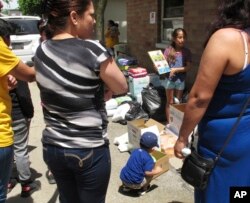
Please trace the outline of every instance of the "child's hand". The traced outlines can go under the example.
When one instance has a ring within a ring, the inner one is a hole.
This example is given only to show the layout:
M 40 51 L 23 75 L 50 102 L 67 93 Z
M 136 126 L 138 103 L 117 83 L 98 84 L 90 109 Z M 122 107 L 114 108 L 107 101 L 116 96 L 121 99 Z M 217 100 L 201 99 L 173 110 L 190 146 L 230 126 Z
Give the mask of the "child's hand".
M 172 68 L 169 75 L 170 78 L 174 76 L 175 76 L 176 70 L 175 68 Z
M 17 84 L 17 81 L 15 77 L 11 75 L 7 75 L 8 89 L 8 90 L 12 90 L 12 89 L 16 88 Z
M 162 172 L 163 170 L 160 166 L 156 166 L 155 168 L 155 172 L 158 173 Z

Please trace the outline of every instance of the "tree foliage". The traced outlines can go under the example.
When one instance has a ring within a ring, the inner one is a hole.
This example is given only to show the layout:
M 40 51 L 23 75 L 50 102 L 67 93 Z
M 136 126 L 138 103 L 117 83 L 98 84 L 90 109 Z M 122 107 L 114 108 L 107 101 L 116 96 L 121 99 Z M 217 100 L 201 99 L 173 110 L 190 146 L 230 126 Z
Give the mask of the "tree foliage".
M 104 37 L 104 12 L 107 4 L 107 0 L 93 0 L 94 8 L 95 6 L 96 20 L 96 38 L 102 41 L 103 41 Z M 24 15 L 36 15 L 41 16 L 42 10 L 42 0 L 18 0 L 19 5 L 19 9 L 21 10 Z M 9 0 L 5 0 L 5 2 L 9 2 Z
M 19 7 L 23 14 L 24 15 L 36 15 L 41 16 L 42 11 L 41 7 L 42 9 L 42 1 L 40 0 L 18 0 Z
M 8 4 L 9 4 L 11 0 L 3 0 L 3 2 L 7 3 Z

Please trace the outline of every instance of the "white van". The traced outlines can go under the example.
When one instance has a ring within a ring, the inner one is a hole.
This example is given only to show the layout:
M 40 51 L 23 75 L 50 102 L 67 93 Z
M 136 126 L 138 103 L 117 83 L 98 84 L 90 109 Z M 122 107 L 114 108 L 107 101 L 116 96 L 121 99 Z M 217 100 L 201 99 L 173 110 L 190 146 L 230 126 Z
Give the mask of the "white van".
M 11 47 L 13 51 L 17 56 L 21 58 L 22 61 L 26 63 L 31 61 L 35 53 L 40 41 L 40 36 L 39 31 L 37 25 L 40 19 L 40 17 L 34 16 L 1 16 L 0 18 L 5 20 L 9 22 L 13 25 L 14 29 L 14 34 L 10 36 L 11 38 Z

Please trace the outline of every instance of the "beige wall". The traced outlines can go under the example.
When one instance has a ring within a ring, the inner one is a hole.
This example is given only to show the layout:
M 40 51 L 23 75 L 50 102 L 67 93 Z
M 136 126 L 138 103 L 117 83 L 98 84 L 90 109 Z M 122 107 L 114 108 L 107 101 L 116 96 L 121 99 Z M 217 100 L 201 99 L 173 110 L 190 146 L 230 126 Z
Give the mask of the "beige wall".
M 107 22 L 109 19 L 113 20 L 119 24 L 119 28 L 120 34 L 119 38 L 120 42 L 127 42 L 127 15 L 126 0 L 108 0 L 104 15 L 105 28 L 106 28 Z

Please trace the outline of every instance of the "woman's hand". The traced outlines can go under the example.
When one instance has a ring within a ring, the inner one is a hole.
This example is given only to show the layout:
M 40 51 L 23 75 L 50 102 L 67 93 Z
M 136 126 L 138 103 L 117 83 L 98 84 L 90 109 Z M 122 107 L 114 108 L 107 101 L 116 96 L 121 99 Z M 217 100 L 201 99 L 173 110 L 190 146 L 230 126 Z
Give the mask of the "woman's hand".
M 107 89 L 106 89 L 104 93 L 104 101 L 107 101 L 111 99 L 113 95 L 113 92 L 111 90 Z
M 187 147 L 188 143 L 188 140 L 185 140 L 178 138 L 175 144 L 174 148 L 174 152 L 176 157 L 182 159 L 184 158 L 184 156 L 182 152 L 182 149 Z

